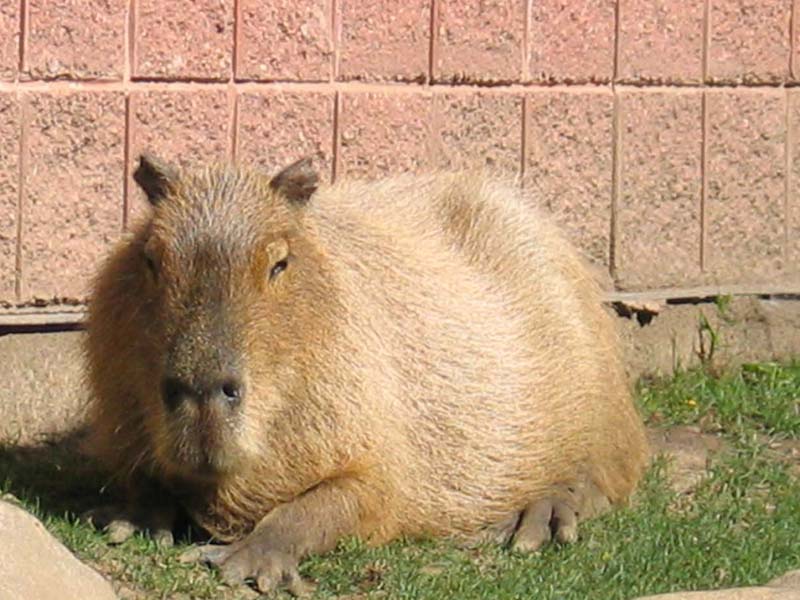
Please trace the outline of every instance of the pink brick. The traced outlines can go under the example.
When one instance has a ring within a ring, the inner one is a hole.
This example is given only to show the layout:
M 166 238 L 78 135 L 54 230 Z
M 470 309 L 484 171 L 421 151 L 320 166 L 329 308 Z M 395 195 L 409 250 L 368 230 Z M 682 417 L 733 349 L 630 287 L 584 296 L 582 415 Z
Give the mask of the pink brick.
M 663 0 L 620 0 L 619 12 L 620 28 L 618 80 L 629 82 L 699 83 L 704 76 L 702 62 L 704 5 L 702 1 L 686 2 L 679 7 L 674 3 Z
M 130 114 L 131 128 L 129 176 L 128 184 L 129 194 L 129 220 L 138 218 L 148 209 L 144 195 L 133 180 L 131 176 L 141 151 L 150 151 L 166 162 L 182 167 L 197 166 L 216 160 L 225 160 L 230 154 L 231 126 L 230 103 L 225 90 L 210 91 L 186 90 L 182 91 L 162 91 L 134 92 L 131 96 Z
M 778 90 L 755 91 L 749 90 L 708 91 L 707 100 L 707 114 L 709 118 L 706 217 L 706 270 L 710 281 L 736 283 L 770 282 L 783 267 L 785 172 L 785 105 L 783 92 Z
M 331 0 L 277 0 L 266 2 L 255 0 L 240 0 L 239 40 L 236 70 L 236 78 L 259 80 L 285 80 L 328 81 L 332 75 L 333 50 L 331 17 L 332 13 Z
M 527 95 L 527 156 L 524 183 L 540 200 L 540 205 L 549 210 L 566 229 L 569 236 L 593 261 L 608 265 L 612 188 L 612 142 L 613 98 L 610 90 L 603 89 L 595 91 L 558 91 L 544 90 Z
M 483 0 L 479 2 L 458 0 L 438 0 L 438 27 L 435 54 L 434 77 L 435 81 L 462 82 L 512 82 L 521 80 L 525 5 L 525 0 Z
M 346 93 L 341 95 L 339 124 L 341 130 L 340 153 L 341 172 L 336 175 L 346 174 L 352 176 L 372 176 L 409 171 L 421 170 L 430 164 L 430 155 L 432 99 L 428 92 L 409 93 Z
M 87 286 L 101 258 L 117 238 L 122 226 L 125 110 L 123 94 L 112 92 L 54 94 L 32 94 L 26 100 L 24 119 L 27 124 L 27 152 L 24 189 L 22 246 L 23 300 L 61 298 L 84 299 L 88 290 Z
M 5 1 L 0 4 L 0 79 L 13 80 L 16 75 L 19 63 L 19 25 L 20 19 L 19 14 L 20 2 L 12 1 Z
M 439 93 L 434 98 L 435 120 L 438 124 L 435 165 L 446 168 L 478 167 L 485 165 L 501 169 L 510 174 L 519 173 L 522 156 L 521 150 L 522 134 L 522 97 L 504 93 L 490 92 Z
M 428 75 L 431 19 L 431 0 L 386 0 L 382 2 L 367 3 L 356 0 L 341 0 L 341 33 L 339 79 L 418 81 L 425 81 Z
M 791 2 L 772 0 L 711 1 L 708 77 L 711 82 L 743 82 L 747 83 L 780 82 L 789 75 L 790 50 L 789 27 L 791 15 Z
M 554 82 L 608 82 L 614 75 L 615 0 L 583 0 L 579 1 L 555 0 L 531 1 L 529 44 L 529 73 L 532 80 Z
M 225 80 L 231 77 L 234 27 L 234 0 L 173 0 L 167 3 L 160 0 L 139 0 L 136 15 L 136 33 L 134 75 L 141 78 L 167 78 Z
M 701 283 L 700 258 L 702 179 L 702 92 L 692 90 L 681 92 L 656 92 L 642 91 L 622 92 L 619 97 L 621 136 L 619 196 L 617 207 L 617 235 L 615 261 L 618 284 L 625 289 L 643 289 L 655 287 L 678 287 Z
M 29 23 L 27 47 L 24 59 L 25 76 L 34 79 L 118 79 L 122 77 L 124 60 L 124 40 L 127 0 L 109 0 L 105 2 L 68 2 L 64 0 L 29 0 Z
M 0 93 L 0 305 L 15 302 L 15 296 L 17 224 L 19 149 L 20 115 L 19 102 L 13 93 Z
M 313 156 L 315 165 L 324 179 L 329 180 L 332 174 L 334 93 L 314 92 L 267 91 L 259 93 L 245 93 L 238 100 L 238 118 L 239 122 L 237 160 L 241 162 L 263 166 L 266 173 L 274 173 L 303 156 Z

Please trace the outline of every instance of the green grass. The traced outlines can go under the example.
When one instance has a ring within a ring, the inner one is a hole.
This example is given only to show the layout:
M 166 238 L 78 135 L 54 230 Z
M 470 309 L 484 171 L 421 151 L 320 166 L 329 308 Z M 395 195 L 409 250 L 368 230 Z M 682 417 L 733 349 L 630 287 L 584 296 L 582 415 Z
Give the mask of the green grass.
M 713 464 L 709 477 L 691 494 L 678 497 L 668 487 L 666 462 L 659 460 L 652 466 L 631 508 L 616 511 L 582 525 L 579 542 L 570 546 L 550 546 L 537 555 L 521 555 L 494 546 L 462 551 L 442 542 L 396 542 L 380 548 L 367 548 L 353 540 L 343 541 L 335 552 L 305 561 L 301 571 L 318 583 L 318 597 L 453 598 L 627 598 L 670 591 L 760 584 L 800 565 L 800 491 L 798 458 L 780 449 L 800 438 L 800 365 L 759 364 L 714 378 L 700 370 L 682 373 L 671 379 L 640 382 L 637 395 L 644 415 L 651 424 L 662 426 L 695 424 L 722 437 L 727 447 Z M 0 490 L 14 494 L 45 521 L 46 526 L 80 556 L 142 598 L 246 598 L 254 595 L 245 588 L 228 588 L 220 583 L 215 573 L 201 566 L 181 564 L 177 558 L 186 545 L 162 550 L 140 535 L 117 547 L 108 546 L 101 535 L 75 520 L 73 514 L 97 501 L 97 481 L 82 473 L 71 452 L 55 447 L 48 451 L 24 452 L 11 448 L 0 452 Z

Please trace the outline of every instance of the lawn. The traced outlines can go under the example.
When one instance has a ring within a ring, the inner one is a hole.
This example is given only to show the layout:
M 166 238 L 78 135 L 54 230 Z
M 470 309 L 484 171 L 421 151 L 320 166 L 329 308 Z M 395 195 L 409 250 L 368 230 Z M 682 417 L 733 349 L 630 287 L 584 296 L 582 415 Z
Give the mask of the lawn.
M 758 364 L 713 377 L 700 370 L 681 373 L 671 379 L 642 381 L 637 387 L 638 402 L 651 429 L 683 426 L 720 437 L 724 449 L 715 454 L 706 478 L 689 492 L 676 493 L 670 485 L 671 464 L 664 457 L 655 461 L 631 506 L 582 525 L 579 542 L 569 546 L 550 546 L 537 555 L 516 554 L 494 546 L 461 551 L 442 542 L 399 542 L 371 550 L 350 539 L 328 555 L 305 561 L 301 572 L 316 582 L 319 598 L 593 598 L 624 599 L 661 592 L 760 584 L 800 565 L 800 385 L 800 365 Z M 206 567 L 182 564 L 177 558 L 186 548 L 186 542 L 165 550 L 139 535 L 116 547 L 107 546 L 102 535 L 75 519 L 76 512 L 98 501 L 96 480 L 63 444 L 44 449 L 24 450 L 10 447 L 0 450 L 0 491 L 12 494 L 44 520 L 47 527 L 80 557 L 113 578 L 125 598 L 251 598 L 256 594 L 247 588 L 228 588 Z

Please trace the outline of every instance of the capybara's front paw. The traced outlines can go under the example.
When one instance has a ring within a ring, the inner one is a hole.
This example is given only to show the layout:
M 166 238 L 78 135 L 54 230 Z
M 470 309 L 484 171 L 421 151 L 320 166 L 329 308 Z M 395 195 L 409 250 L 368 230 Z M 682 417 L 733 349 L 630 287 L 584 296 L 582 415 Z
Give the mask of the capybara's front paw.
M 241 584 L 248 580 L 253 580 L 259 592 L 268 593 L 283 587 L 296 597 L 305 597 L 313 592 L 314 586 L 301 578 L 298 572 L 298 560 L 289 553 L 272 548 L 257 539 L 247 538 L 240 542 L 228 545 L 205 545 L 195 547 L 182 554 L 181 561 L 201 561 L 218 568 L 225 582 L 231 585 Z
M 171 547 L 174 542 L 172 529 L 175 515 L 173 510 L 168 508 L 147 510 L 137 510 L 124 506 L 111 504 L 88 510 L 81 515 L 82 519 L 107 533 L 109 543 L 116 544 L 124 542 L 135 533 L 139 532 L 148 533 L 160 547 Z

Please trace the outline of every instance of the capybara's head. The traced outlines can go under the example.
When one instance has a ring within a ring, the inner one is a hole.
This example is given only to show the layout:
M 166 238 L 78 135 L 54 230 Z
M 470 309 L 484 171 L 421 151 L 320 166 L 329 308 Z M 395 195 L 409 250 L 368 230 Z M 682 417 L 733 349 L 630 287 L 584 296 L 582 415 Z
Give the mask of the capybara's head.
M 308 159 L 298 161 L 271 178 L 258 172 L 223 166 L 192 172 L 182 172 L 149 155 L 143 155 L 133 177 L 152 205 L 151 217 L 138 240 L 138 259 L 133 259 L 147 321 L 147 344 L 141 345 L 152 376 L 147 397 L 148 430 L 156 460 L 173 472 L 189 478 L 217 478 L 241 468 L 243 462 L 262 455 L 261 444 L 302 388 L 302 366 L 310 351 L 304 346 L 324 328 L 324 305 L 328 301 L 324 257 L 315 242 L 313 227 L 306 222 L 307 204 L 317 187 L 317 178 Z

